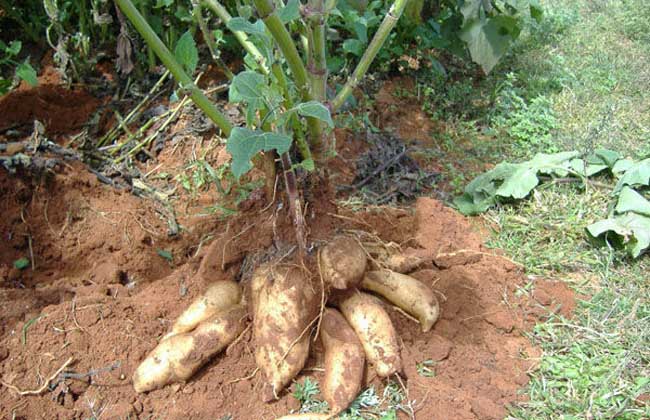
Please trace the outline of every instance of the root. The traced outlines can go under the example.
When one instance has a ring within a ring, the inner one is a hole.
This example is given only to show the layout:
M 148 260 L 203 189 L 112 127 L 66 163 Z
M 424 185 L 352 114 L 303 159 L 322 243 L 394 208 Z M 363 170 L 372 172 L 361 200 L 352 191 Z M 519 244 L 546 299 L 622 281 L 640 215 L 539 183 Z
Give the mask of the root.
M 44 382 L 39 388 L 32 390 L 21 390 L 17 387 L 15 385 L 9 384 L 3 381 L 0 381 L 2 385 L 16 392 L 21 396 L 32 395 L 39 395 L 45 391 L 48 387 L 50 383 L 58 377 L 73 361 L 73 357 L 70 357 L 65 363 Z
M 325 285 L 322 272 L 320 253 L 317 253 L 317 260 L 318 272 L 321 285 L 321 300 L 317 326 L 316 327 L 316 332 L 314 338 L 314 342 L 318 339 L 324 311 L 325 307 Z

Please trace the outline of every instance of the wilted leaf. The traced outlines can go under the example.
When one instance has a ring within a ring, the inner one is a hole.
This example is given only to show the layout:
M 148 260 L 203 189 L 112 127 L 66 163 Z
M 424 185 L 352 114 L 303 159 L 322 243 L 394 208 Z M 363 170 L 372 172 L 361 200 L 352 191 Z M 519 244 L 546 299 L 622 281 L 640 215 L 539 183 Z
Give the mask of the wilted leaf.
M 615 194 L 619 192 L 625 186 L 638 186 L 642 185 L 645 186 L 650 185 L 650 158 L 636 163 L 627 168 L 624 174 L 620 179 L 613 192 Z
M 467 215 L 474 215 L 485 211 L 497 202 L 499 198 L 514 199 L 521 199 L 527 196 L 539 183 L 538 174 L 544 174 L 555 176 L 566 176 L 573 159 L 578 156 L 578 152 L 563 152 L 554 154 L 546 154 L 540 153 L 534 156 L 531 160 L 517 164 L 502 162 L 489 171 L 478 176 L 467 185 L 463 195 L 455 199 L 454 203 L 460 212 Z
M 621 216 L 618 216 L 597 222 L 591 225 L 586 228 L 587 232 L 594 238 L 602 242 L 607 242 L 617 248 L 625 248 L 634 259 L 640 256 L 650 245 L 650 218 L 632 212 L 628 212 Z
M 265 151 L 276 150 L 280 154 L 287 152 L 291 145 L 291 138 L 283 134 L 269 132 L 255 131 L 244 128 L 238 127 L 233 129 L 228 139 L 226 148 L 232 157 L 231 169 L 236 178 L 239 178 L 253 167 L 251 160 L 255 155 L 261 151 Z
M 190 75 L 194 73 L 198 63 L 198 51 L 194 40 L 190 31 L 188 29 L 180 38 L 177 42 L 174 53 L 176 58 L 183 66 Z
M 618 214 L 629 212 L 633 212 L 650 217 L 650 202 L 637 192 L 631 188 L 626 186 L 620 192 L 615 210 Z

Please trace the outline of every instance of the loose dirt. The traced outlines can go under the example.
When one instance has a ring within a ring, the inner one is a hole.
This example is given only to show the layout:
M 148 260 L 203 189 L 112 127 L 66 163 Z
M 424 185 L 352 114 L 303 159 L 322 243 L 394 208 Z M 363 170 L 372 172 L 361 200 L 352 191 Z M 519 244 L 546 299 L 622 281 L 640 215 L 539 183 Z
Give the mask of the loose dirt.
M 0 393 L 2 418 L 80 419 L 103 413 L 102 418 L 198 418 L 217 418 L 230 413 L 234 419 L 270 419 L 296 408 L 297 402 L 287 393 L 277 403 L 265 404 L 260 401 L 261 376 L 251 376 L 255 369 L 250 332 L 185 385 L 176 384 L 144 395 L 135 394 L 129 381 L 135 368 L 168 329 L 172 321 L 207 283 L 223 278 L 238 278 L 243 253 L 266 249 L 274 243 L 272 210 L 255 212 L 226 224 L 214 221 L 191 227 L 182 238 L 167 238 L 165 221 L 158 215 L 154 204 L 102 185 L 80 168 L 71 168 L 40 186 L 2 175 L 3 208 L 1 257 L 5 278 L 0 293 L 2 326 L 0 344 L 0 372 L 3 382 L 23 390 L 37 388 L 69 358 L 73 358 L 65 380 L 59 376 L 41 396 L 20 396 L 11 389 Z M 350 229 L 369 231 L 388 241 L 394 241 L 413 252 L 428 253 L 440 261 L 413 274 L 435 289 L 441 300 L 442 316 L 432 331 L 423 335 L 417 325 L 389 307 L 389 312 L 402 340 L 408 398 L 414 401 L 417 419 L 501 419 L 507 406 L 523 398 L 516 391 L 524 386 L 540 352 L 521 335 L 534 319 L 549 311 L 566 309 L 566 288 L 560 283 L 529 296 L 515 297 L 515 292 L 526 283 L 518 266 L 481 245 L 481 239 L 466 219 L 432 199 L 421 198 L 413 210 L 381 208 L 359 213 L 343 212 L 337 217 L 323 217 L 317 234 Z M 29 254 L 30 239 L 36 270 L 17 273 L 11 266 L 12 261 Z M 322 360 L 314 353 L 302 376 L 321 377 Z M 434 360 L 435 378 L 420 377 L 415 366 L 426 360 Z M 216 236 L 215 245 L 202 247 L 195 258 L 199 240 L 206 231 Z M 159 249 L 168 249 L 181 260 L 175 267 L 159 255 Z M 280 220 L 280 237 L 291 232 L 286 223 Z M 383 386 L 375 376 L 367 372 L 367 383 Z
M 239 216 L 226 219 L 202 211 L 211 197 L 200 196 L 192 203 L 177 202 L 175 208 L 181 234 L 169 236 L 168 213 L 157 203 L 102 184 L 79 163 L 72 163 L 39 180 L 0 172 L 1 211 L 0 274 L 0 377 L 4 388 L 0 394 L 0 416 L 4 419 L 151 419 L 218 419 L 230 414 L 234 420 L 264 420 L 282 416 L 300 405 L 287 391 L 271 405 L 261 402 L 262 380 L 255 367 L 250 329 L 224 353 L 216 357 L 186 384 L 175 384 L 147 394 L 135 394 L 131 382 L 132 373 L 192 299 L 210 283 L 222 279 L 245 281 L 251 267 L 272 255 L 283 255 L 292 241 L 293 231 L 284 211 L 253 194 Z M 481 234 L 468 220 L 434 199 L 421 198 L 410 208 L 369 207 L 357 213 L 337 206 L 325 196 L 312 198 L 307 215 L 312 240 L 318 244 L 343 231 L 364 231 L 400 245 L 405 251 L 430 256 L 433 262 L 412 274 L 436 290 L 443 314 L 431 332 L 423 334 L 418 325 L 387 304 L 387 308 L 400 337 L 405 368 L 403 382 L 416 419 L 499 419 L 505 416 L 507 406 L 523 400 L 519 392 L 527 383 L 529 370 L 534 369 L 541 352 L 522 335 L 537 321 L 556 311 L 568 316 L 574 305 L 572 293 L 563 283 L 528 279 L 519 266 L 482 244 Z M 309 376 L 321 381 L 323 361 L 319 342 L 315 344 L 306 368 L 296 380 Z M 433 378 L 419 375 L 417 365 L 432 360 Z M 370 371 L 366 371 L 366 384 L 382 388 L 385 384 Z M 34 266 L 19 270 L 13 267 L 14 261 L 27 257 Z M 345 158 L 349 163 L 365 147 L 356 144 Z M 178 163 L 171 153 L 163 156 L 164 169 Z M 44 387 L 39 395 L 19 395 L 18 390 L 34 390 Z M 72 361 L 61 374 L 50 379 L 71 357 Z M 347 171 L 339 179 L 352 180 L 355 173 Z M 523 287 L 533 281 L 532 293 Z M 215 149 L 212 163 L 221 158 Z

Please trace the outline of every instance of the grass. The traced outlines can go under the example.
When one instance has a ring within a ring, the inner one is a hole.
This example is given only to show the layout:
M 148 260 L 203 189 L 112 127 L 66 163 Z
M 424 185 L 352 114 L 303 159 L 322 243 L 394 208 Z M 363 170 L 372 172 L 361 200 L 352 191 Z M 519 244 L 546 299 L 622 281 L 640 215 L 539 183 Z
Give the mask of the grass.
M 435 135 L 437 146 L 425 152 L 432 159 L 447 163 L 445 177 L 452 193 L 459 193 L 467 182 L 483 170 L 481 163 L 495 164 L 503 160 L 519 161 L 539 152 L 574 150 L 588 152 L 598 147 L 610 148 L 635 159 L 650 156 L 650 10 L 644 0 L 582 0 L 574 1 L 544 0 L 546 14 L 543 23 L 534 24 L 490 76 L 478 80 L 467 66 L 454 67 L 448 80 L 423 77 L 424 107 L 441 128 Z M 525 265 L 532 281 L 525 293 L 530 292 L 536 277 L 548 277 L 566 281 L 582 297 L 572 318 L 556 316 L 536 326 L 530 338 L 544 350 L 542 358 L 527 390 L 529 401 L 512 408 L 509 419 L 533 420 L 548 419 L 650 419 L 650 406 L 642 404 L 637 397 L 650 392 L 650 257 L 646 255 L 635 261 L 612 249 L 595 247 L 587 241 L 584 227 L 606 216 L 610 189 L 576 184 L 547 184 L 537 189 L 532 197 L 516 205 L 494 208 L 484 216 L 494 230 L 487 246 L 503 249 L 513 259 Z M 613 180 L 599 179 L 601 183 L 613 185 Z

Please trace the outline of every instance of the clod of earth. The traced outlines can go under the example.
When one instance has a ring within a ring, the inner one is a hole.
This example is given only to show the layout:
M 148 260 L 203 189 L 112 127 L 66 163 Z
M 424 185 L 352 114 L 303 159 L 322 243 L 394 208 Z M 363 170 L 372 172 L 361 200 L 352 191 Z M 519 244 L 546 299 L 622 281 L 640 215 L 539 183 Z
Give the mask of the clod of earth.
M 403 365 L 397 333 L 379 298 L 359 290 L 363 289 L 383 297 L 416 318 L 425 332 L 429 331 L 438 318 L 440 310 L 433 291 L 415 278 L 386 269 L 368 271 L 367 251 L 358 239 L 350 236 L 339 236 L 323 246 L 317 256 L 318 273 L 312 274 L 304 265 L 285 263 L 267 263 L 254 270 L 243 300 L 240 286 L 233 282 L 222 281 L 211 286 L 183 312 L 170 331 L 141 364 L 134 375 L 134 387 L 137 392 L 145 392 L 175 382 L 186 381 L 212 357 L 224 349 L 244 331 L 246 314 L 252 319 L 256 364 L 264 376 L 265 386 L 263 398 L 266 402 L 278 398 L 282 391 L 302 370 L 308 357 L 312 332 L 319 334 L 325 352 L 323 394 L 330 408 L 330 414 L 302 414 L 282 417 L 285 419 L 325 419 L 345 411 L 361 390 L 366 359 L 380 378 L 402 373 Z M 378 264 L 385 266 L 385 261 L 378 260 Z M 394 253 L 384 257 L 394 257 Z

